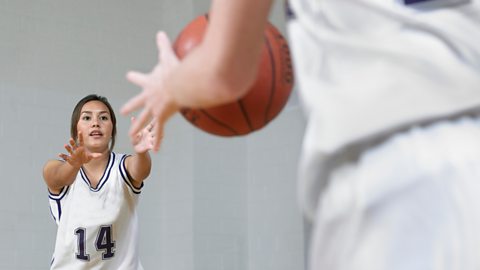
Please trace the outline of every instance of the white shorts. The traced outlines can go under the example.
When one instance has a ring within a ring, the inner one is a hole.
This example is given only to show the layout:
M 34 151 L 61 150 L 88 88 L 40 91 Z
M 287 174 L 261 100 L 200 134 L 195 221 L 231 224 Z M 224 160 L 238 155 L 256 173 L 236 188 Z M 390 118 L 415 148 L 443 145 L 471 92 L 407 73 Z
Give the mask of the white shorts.
M 344 165 L 334 171 L 329 180 L 329 184 L 322 193 L 318 204 L 310 251 L 310 270 L 380 270 L 425 270 L 442 269 L 461 270 L 480 269 L 480 119 L 466 117 L 455 121 L 443 121 L 424 128 L 417 128 L 396 135 L 380 145 L 363 153 L 357 163 Z

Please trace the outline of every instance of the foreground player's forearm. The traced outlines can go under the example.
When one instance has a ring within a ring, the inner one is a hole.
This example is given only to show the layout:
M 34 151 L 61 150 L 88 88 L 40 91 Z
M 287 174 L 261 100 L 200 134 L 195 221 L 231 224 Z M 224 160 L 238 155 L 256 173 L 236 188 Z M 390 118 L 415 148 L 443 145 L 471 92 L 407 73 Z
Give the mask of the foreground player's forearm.
M 191 52 L 172 73 L 170 78 L 166 82 L 166 89 L 174 89 L 171 94 L 181 105 L 193 108 L 198 107 L 208 107 L 233 101 L 245 94 L 248 89 L 253 83 L 256 77 L 263 39 L 263 35 L 272 0 L 243 0 L 241 1 L 213 1 L 209 17 L 209 24 L 204 39 L 197 49 Z M 245 20 L 246 16 L 250 19 Z

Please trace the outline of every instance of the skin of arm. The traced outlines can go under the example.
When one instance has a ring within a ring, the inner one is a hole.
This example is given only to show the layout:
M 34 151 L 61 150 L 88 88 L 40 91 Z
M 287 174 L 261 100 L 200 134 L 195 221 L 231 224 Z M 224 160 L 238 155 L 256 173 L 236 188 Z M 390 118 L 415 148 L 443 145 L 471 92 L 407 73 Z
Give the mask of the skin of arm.
M 79 143 L 77 145 L 73 138 L 70 138 L 69 143 L 64 145 L 65 150 L 70 154 L 59 154 L 59 157 L 63 159 L 65 162 L 58 160 L 51 160 L 47 162 L 43 169 L 43 177 L 49 189 L 52 193 L 58 194 L 64 186 L 67 186 L 73 183 L 79 170 L 84 163 L 87 163 L 94 158 L 98 158 L 103 154 L 99 153 L 89 153 L 85 150 L 82 132 L 78 133 Z
M 148 151 L 152 149 L 155 136 L 153 135 L 152 131 L 153 127 L 153 123 L 151 123 L 141 131 L 134 136 L 131 136 L 131 141 L 133 148 L 135 152 L 132 156 L 128 156 L 125 161 L 126 170 L 132 179 L 131 179 L 135 187 L 141 187 L 142 182 L 148 177 L 151 171 L 151 159 L 150 155 Z M 135 118 L 131 117 L 132 125 L 135 121 Z
M 177 68 L 165 82 L 165 88 L 171 91 L 172 98 L 182 106 L 194 108 L 209 107 L 233 101 L 245 94 L 248 89 L 253 83 L 256 77 L 263 40 L 263 35 L 271 4 L 271 0 L 241 0 L 237 1 L 213 0 L 211 8 L 208 27 L 203 41 Z
M 132 179 L 131 179 L 135 187 L 140 187 L 143 181 L 149 176 L 151 169 L 151 160 L 150 156 L 148 152 L 142 153 L 137 153 L 133 155 L 126 158 L 125 162 L 126 169 Z
M 126 74 L 129 80 L 143 88 L 143 92 L 133 98 L 122 107 L 122 114 L 127 114 L 143 107 L 144 109 L 139 117 L 139 121 L 131 126 L 130 134 L 135 134 L 145 126 L 151 118 L 157 123 L 154 128 L 157 134 L 163 133 L 163 126 L 168 119 L 182 107 L 199 108 L 206 108 L 234 101 L 246 93 L 255 80 L 263 41 L 263 33 L 267 22 L 272 0 L 213 0 L 209 16 L 209 23 L 202 43 L 181 61 L 176 57 L 166 34 L 161 31 L 157 36 L 157 43 L 159 50 L 159 64 L 148 74 L 133 72 Z M 160 141 L 156 141 L 153 150 L 158 151 Z
M 56 194 L 60 193 L 61 189 L 65 186 L 67 186 L 73 183 L 80 168 L 80 166 L 76 167 L 71 165 L 67 162 L 63 162 L 58 160 L 49 160 L 44 167 L 43 172 L 43 176 L 46 183 L 50 192 Z

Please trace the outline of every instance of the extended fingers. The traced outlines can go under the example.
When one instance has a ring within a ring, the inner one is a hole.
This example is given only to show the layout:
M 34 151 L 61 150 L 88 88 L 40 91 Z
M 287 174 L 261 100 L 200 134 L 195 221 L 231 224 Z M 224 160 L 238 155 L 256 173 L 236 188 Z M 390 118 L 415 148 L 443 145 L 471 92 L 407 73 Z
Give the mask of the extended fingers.
M 73 148 L 71 149 L 75 149 L 77 145 L 76 144 L 75 140 L 72 138 L 69 139 L 69 145 Z
M 59 157 L 64 160 L 67 161 L 68 161 L 69 157 L 68 155 L 61 153 L 57 155 L 59 156 L 57 157 Z
M 146 109 L 144 109 L 141 113 L 137 120 L 133 121 L 129 132 L 130 136 L 135 136 L 136 134 L 142 130 L 142 129 L 146 124 L 148 122 L 151 115 L 149 111 Z
M 152 139 L 154 139 L 153 150 L 154 152 L 158 152 L 159 151 L 161 142 L 163 138 L 163 125 L 158 122 L 153 126 L 155 137 Z
M 121 114 L 126 115 L 130 113 L 139 109 L 144 106 L 147 100 L 146 94 L 145 96 L 143 92 L 132 98 L 123 105 L 121 109 Z
M 127 80 L 141 87 L 144 87 L 146 84 L 148 80 L 148 75 L 139 72 L 133 71 L 129 71 L 126 76 Z
M 65 144 L 64 147 L 66 151 L 67 151 L 69 155 L 67 155 L 61 154 L 64 155 L 63 159 L 67 160 L 68 159 L 75 154 L 75 152 L 79 147 L 83 146 L 84 141 L 83 139 L 82 132 L 79 131 L 77 135 L 78 139 L 78 145 L 77 142 L 72 138 L 70 138 L 68 144 Z
M 73 153 L 74 149 L 72 148 L 73 147 L 67 144 L 65 144 L 64 147 L 67 152 L 71 155 L 73 155 Z
M 79 131 L 77 136 L 78 138 L 78 146 L 82 146 L 84 145 L 84 141 L 83 134 L 81 131 Z
M 148 131 L 146 132 L 151 132 L 151 131 L 153 127 L 153 123 L 152 121 L 144 127 L 144 130 Z M 131 125 L 134 125 L 137 119 L 133 116 L 129 119 L 131 119 Z M 143 129 L 141 133 L 140 130 L 137 134 L 137 135 L 142 136 Z
M 146 127 L 146 128 L 149 133 L 153 133 L 152 132 L 154 125 L 154 121 L 151 121 Z

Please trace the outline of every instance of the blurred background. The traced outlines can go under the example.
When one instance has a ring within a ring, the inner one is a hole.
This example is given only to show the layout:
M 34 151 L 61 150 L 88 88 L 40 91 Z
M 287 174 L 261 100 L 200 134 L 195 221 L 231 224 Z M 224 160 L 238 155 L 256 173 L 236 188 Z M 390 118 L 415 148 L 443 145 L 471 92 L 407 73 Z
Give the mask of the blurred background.
M 125 80 L 125 73 L 132 69 L 147 72 L 156 63 L 157 53 L 154 37 L 158 30 L 165 30 L 173 40 L 185 25 L 196 16 L 208 11 L 209 0 L 76 1 L 32 0 L 0 0 L 0 172 L 2 176 L 3 194 L 0 198 L 0 269 L 37 270 L 49 268 L 55 240 L 56 226 L 50 214 L 47 189 L 42 177 L 42 168 L 47 160 L 56 158 L 69 138 L 70 115 L 75 104 L 86 95 L 94 93 L 107 97 L 118 114 L 116 153 L 132 153 L 127 133 L 130 120 L 118 113 L 120 106 L 141 90 Z M 167 125 L 163 145 L 159 153 L 153 155 L 153 170 L 142 191 L 139 207 L 140 231 L 140 254 L 145 269 L 192 270 L 305 270 L 305 236 L 308 230 L 303 221 L 297 204 L 296 187 L 296 169 L 305 122 L 294 90 L 285 110 L 265 128 L 247 136 L 232 138 L 218 137 L 201 132 L 177 114 Z M 285 34 L 285 22 L 282 1 L 276 1 L 270 20 Z

